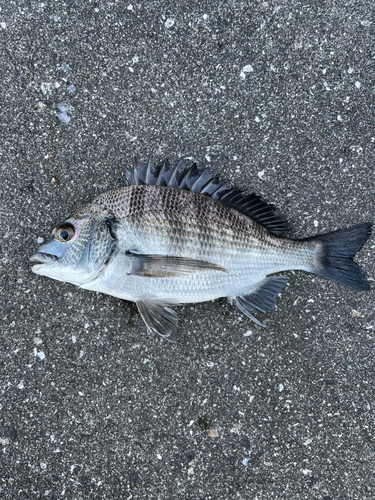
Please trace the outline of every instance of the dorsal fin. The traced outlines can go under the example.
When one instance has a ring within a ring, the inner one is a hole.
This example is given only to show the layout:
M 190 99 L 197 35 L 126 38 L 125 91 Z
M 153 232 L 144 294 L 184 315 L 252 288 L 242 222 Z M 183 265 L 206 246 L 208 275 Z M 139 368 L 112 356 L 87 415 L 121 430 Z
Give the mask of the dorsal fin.
M 198 194 L 209 196 L 234 209 L 246 215 L 265 228 L 273 234 L 282 235 L 290 230 L 290 226 L 283 216 L 274 213 L 274 207 L 264 201 L 259 197 L 253 193 L 249 195 L 243 195 L 241 191 L 236 188 L 230 188 L 216 177 L 212 177 L 208 168 L 204 172 L 200 174 L 195 163 L 187 167 L 182 157 L 174 168 L 166 158 L 162 165 L 154 165 L 152 161 L 152 152 L 146 165 L 142 163 L 134 156 L 132 169 L 124 168 L 125 172 L 125 181 L 127 185 L 141 185 L 145 184 L 149 185 L 162 186 L 191 191 Z

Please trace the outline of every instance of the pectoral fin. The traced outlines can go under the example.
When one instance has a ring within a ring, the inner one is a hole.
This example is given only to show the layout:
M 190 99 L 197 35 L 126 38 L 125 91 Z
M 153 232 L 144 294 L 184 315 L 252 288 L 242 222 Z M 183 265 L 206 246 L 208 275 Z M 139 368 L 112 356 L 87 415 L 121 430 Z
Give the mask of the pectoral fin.
M 168 307 L 168 304 L 152 299 L 144 299 L 136 301 L 137 306 L 144 322 L 149 330 L 162 336 L 172 343 L 177 343 L 177 338 L 176 334 L 177 332 L 178 316 L 173 310 Z
M 216 264 L 201 260 L 191 259 L 183 257 L 169 256 L 153 254 L 148 255 L 135 253 L 127 250 L 126 255 L 132 259 L 132 267 L 129 274 L 143 277 L 164 278 L 183 276 L 192 273 L 208 270 L 214 270 L 223 272 L 227 272 L 227 270 Z

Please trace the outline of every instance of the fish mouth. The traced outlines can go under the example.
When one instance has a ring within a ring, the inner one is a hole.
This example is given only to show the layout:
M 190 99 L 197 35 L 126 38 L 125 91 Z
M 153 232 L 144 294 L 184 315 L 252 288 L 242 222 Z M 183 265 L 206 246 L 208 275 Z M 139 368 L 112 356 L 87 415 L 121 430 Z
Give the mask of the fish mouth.
M 35 252 L 30 256 L 29 260 L 38 264 L 50 264 L 55 261 L 59 258 L 55 255 L 42 252 Z M 33 269 L 37 267 L 40 267 L 38 266 L 34 266 Z

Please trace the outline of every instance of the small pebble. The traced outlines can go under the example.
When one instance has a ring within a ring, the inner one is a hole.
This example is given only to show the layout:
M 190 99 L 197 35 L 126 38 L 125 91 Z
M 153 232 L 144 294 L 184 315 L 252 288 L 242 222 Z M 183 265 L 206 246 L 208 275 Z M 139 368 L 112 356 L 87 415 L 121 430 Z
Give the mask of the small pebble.
M 41 360 L 45 359 L 45 354 L 41 351 L 37 353 L 37 355 Z
M 72 342 L 75 343 L 76 343 L 76 338 L 73 334 L 72 336 Z
M 242 72 L 245 73 L 249 73 L 254 71 L 253 67 L 251 65 L 247 65 L 243 67 Z
M 0 25 L 2 29 L 6 29 L 7 25 L 6 22 L 1 22 Z
M 358 90 L 361 86 L 361 83 L 358 81 L 356 82 L 355 83 L 356 88 L 358 88 Z
M 172 27 L 174 25 L 175 21 L 174 19 L 170 19 L 170 18 L 166 20 L 165 25 L 168 28 Z
M 70 68 L 68 64 L 63 63 L 61 66 L 61 68 L 63 71 L 67 71 L 71 69 Z
M 42 82 L 41 84 L 41 88 L 43 95 L 46 95 L 52 92 L 52 84 L 48 82 Z
M 217 438 L 218 437 L 218 433 L 217 430 L 213 429 L 212 429 L 208 431 L 208 435 L 213 438 Z
M 371 21 L 365 20 L 363 21 L 361 21 L 361 25 L 367 27 L 371 25 L 372 23 Z
M 64 103 L 59 103 L 58 105 L 58 109 L 62 112 L 64 113 L 70 111 L 72 109 L 71 106 Z
M 279 392 L 282 392 L 284 390 L 284 386 L 281 382 L 279 385 Z
M 42 103 L 44 102 L 38 101 L 36 105 L 36 110 L 38 111 L 42 111 L 46 106 L 46 104 Z
M 38 237 L 37 239 L 37 243 L 39 244 L 43 243 L 44 239 L 42 237 Z
M 319 226 L 319 222 L 316 220 L 314 220 L 313 225 L 314 223 L 314 227 L 318 227 Z
M 310 475 L 311 477 L 312 471 L 313 470 L 307 469 L 301 469 L 301 472 L 305 475 Z
M 67 124 L 70 122 L 71 119 L 65 112 L 63 113 L 58 114 L 58 119 L 64 123 Z
M 76 91 L 76 87 L 73 85 L 69 85 L 68 87 L 68 91 L 72 93 L 74 93 Z
M 242 461 L 244 462 L 242 462 L 244 466 L 247 466 L 249 461 L 249 459 L 247 458 Z

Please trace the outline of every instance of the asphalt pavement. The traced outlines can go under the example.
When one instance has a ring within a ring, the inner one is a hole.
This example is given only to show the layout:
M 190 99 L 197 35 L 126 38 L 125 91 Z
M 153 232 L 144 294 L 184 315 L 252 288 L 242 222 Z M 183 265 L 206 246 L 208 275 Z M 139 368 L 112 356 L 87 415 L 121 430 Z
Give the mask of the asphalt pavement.
M 155 1 L 133 3 L 113 0 L 91 1 L 1 1 L 0 24 L 1 311 L 0 388 L 0 497 L 6 500 L 39 499 L 266 500 L 270 499 L 369 500 L 375 498 L 375 347 L 375 292 L 358 292 L 302 272 L 285 273 L 291 278 L 272 313 L 258 315 L 267 325 L 261 329 L 224 300 L 180 307 L 180 343 L 175 346 L 147 332 L 134 304 L 32 274 L 28 257 L 50 236 L 52 229 L 80 204 L 123 183 L 123 166 L 131 163 L 134 154 L 144 161 L 152 150 L 156 161 L 176 161 L 182 156 L 248 192 L 256 192 L 286 215 L 293 228 L 290 236 L 300 238 L 375 219 L 374 159 L 375 23 L 371 1 Z M 357 258 L 373 285 L 375 240 L 373 235 Z

